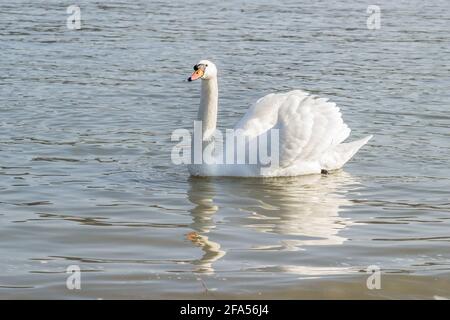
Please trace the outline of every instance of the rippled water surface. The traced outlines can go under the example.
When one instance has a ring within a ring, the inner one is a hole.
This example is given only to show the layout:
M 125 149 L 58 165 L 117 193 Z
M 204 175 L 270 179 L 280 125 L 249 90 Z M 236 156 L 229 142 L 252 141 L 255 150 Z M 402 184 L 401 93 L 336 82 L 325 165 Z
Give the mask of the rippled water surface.
M 67 30 L 66 23 L 68 3 L 59 1 L 1 1 L 0 10 L 0 298 L 450 298 L 450 118 L 449 114 L 450 62 L 450 3 L 446 1 L 377 1 L 381 8 L 381 30 L 367 30 L 367 4 L 350 1 L 222 1 L 81 1 L 82 30 Z M 340 173 L 284 179 L 190 179 L 185 168 L 170 163 L 172 130 L 192 127 L 199 100 L 199 84 L 184 81 L 200 58 L 215 60 L 220 70 L 219 128 L 231 127 L 254 101 L 267 93 L 301 88 L 331 99 L 339 105 L 355 139 L 372 133 L 374 137 Z M 81 290 L 66 289 L 66 268 L 71 265 L 81 266 Z M 366 268 L 372 264 L 381 267 L 381 290 L 368 290 Z

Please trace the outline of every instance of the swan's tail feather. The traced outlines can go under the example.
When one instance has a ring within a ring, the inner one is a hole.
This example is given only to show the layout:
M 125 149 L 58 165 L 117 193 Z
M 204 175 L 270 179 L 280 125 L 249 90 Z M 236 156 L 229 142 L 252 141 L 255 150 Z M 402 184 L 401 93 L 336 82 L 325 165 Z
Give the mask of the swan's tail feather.
M 347 143 L 342 143 L 336 146 L 331 150 L 325 154 L 321 161 L 321 168 L 327 170 L 334 170 L 339 169 L 355 155 L 361 147 L 365 145 L 373 136 L 371 135 L 366 137 L 359 140 L 354 141 Z

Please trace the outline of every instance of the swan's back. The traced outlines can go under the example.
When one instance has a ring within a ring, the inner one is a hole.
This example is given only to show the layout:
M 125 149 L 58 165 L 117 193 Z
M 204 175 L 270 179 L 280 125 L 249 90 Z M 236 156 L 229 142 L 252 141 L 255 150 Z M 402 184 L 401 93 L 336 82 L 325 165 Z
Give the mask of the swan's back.
M 275 176 L 297 175 L 319 173 L 323 170 L 335 170 L 341 168 L 372 136 L 349 143 L 342 143 L 349 135 L 351 130 L 344 122 L 339 108 L 332 102 L 299 90 L 295 90 L 286 93 L 270 94 L 260 99 L 253 105 L 236 125 L 234 129 L 241 129 L 245 135 L 254 138 L 272 129 L 279 129 L 279 168 L 265 174 Z

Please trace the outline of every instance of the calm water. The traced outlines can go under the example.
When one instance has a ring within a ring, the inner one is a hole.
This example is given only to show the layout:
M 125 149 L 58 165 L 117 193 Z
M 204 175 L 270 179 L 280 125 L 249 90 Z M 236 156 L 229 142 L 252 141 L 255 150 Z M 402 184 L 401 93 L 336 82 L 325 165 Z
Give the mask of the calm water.
M 368 3 L 318 1 L 300 4 L 295 1 L 223 1 L 217 4 L 205 1 L 81 1 L 82 30 L 66 29 L 66 4 L 59 1 L 0 1 L 0 298 L 450 298 L 450 117 L 448 113 L 450 97 L 450 3 L 446 1 L 377 1 L 381 8 L 381 30 L 366 29 Z M 339 103 L 354 139 L 374 133 L 374 137 L 339 174 L 281 179 L 190 179 L 184 167 L 172 165 L 170 133 L 176 128 L 191 128 L 199 101 L 199 84 L 184 81 L 200 58 L 215 60 L 220 70 L 220 93 L 219 128 L 231 127 L 254 100 L 270 92 L 303 88 Z M 66 267 L 77 264 L 82 269 L 81 290 L 66 289 Z M 381 290 L 368 290 L 366 284 L 368 265 L 381 267 Z

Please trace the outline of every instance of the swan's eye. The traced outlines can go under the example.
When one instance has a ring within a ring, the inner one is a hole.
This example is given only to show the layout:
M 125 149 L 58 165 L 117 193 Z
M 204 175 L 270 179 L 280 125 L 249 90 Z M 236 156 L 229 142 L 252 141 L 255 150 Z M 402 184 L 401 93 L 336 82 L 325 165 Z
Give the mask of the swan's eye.
M 205 67 L 208 67 L 208 64 L 206 64 Z

